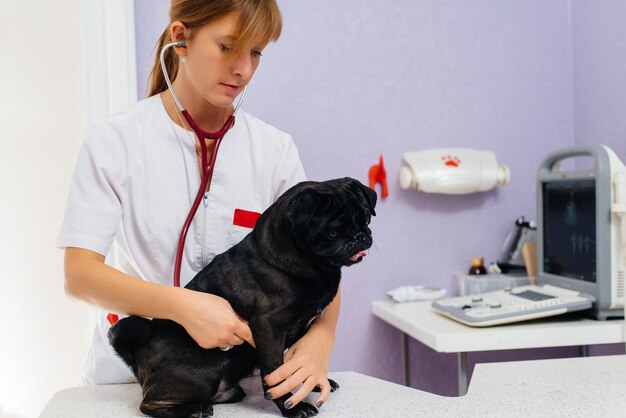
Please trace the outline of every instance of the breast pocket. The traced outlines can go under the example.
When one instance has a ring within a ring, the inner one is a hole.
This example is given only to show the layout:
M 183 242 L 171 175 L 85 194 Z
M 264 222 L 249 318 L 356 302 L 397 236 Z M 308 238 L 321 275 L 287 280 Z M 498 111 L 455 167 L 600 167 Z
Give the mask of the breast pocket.
M 230 245 L 234 245 L 238 243 L 249 234 L 252 230 L 252 228 L 238 226 L 236 225 L 232 225 L 229 231 L 229 235 Z

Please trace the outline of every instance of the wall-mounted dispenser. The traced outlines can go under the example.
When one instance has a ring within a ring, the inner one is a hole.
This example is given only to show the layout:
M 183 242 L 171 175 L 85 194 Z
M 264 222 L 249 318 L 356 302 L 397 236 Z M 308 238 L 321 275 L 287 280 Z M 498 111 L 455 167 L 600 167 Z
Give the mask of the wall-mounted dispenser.
M 412 152 L 408 152 L 403 155 L 405 165 L 401 168 L 399 177 L 401 188 L 406 189 L 416 189 L 424 192 L 448 194 L 464 194 L 490 190 L 496 186 L 503 186 L 509 183 L 510 174 L 508 166 L 498 163 L 494 152 L 460 148 L 441 148 Z

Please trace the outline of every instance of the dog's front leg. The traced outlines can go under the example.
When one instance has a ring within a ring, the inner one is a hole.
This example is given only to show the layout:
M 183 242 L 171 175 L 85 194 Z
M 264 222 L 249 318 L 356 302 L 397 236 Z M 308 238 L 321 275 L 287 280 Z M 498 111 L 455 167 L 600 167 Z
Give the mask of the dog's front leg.
M 258 317 L 250 321 L 250 325 L 256 345 L 262 379 L 278 368 L 283 364 L 283 354 L 285 346 L 285 328 L 272 323 L 266 318 Z M 284 417 L 310 417 L 315 415 L 319 412 L 313 405 L 303 402 L 290 408 L 285 407 L 285 403 L 292 394 L 290 392 L 276 399 L 269 397 L 266 391 L 266 399 L 272 399 L 281 412 Z M 267 388 L 263 380 L 264 392 Z

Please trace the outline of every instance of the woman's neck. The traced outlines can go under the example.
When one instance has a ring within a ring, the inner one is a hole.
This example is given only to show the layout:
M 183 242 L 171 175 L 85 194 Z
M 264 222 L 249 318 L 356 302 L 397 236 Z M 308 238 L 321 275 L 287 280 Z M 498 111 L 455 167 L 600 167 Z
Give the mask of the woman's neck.
M 218 107 L 210 103 L 195 91 L 193 87 L 178 78 L 172 84 L 177 96 L 184 108 L 191 116 L 197 125 L 206 131 L 211 132 L 219 131 L 232 112 L 232 105 L 227 108 Z M 179 111 L 172 98 L 170 101 L 175 112 Z M 171 97 L 171 93 L 167 90 L 164 94 Z M 176 123 L 180 123 L 175 115 L 173 119 Z M 190 126 L 182 126 L 186 129 L 190 129 Z

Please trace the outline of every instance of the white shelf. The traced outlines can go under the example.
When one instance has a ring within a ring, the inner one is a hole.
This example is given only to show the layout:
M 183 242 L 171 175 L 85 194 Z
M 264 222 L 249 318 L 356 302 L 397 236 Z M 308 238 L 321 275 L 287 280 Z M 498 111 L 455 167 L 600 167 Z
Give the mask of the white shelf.
M 458 323 L 439 314 L 432 310 L 430 301 L 418 302 L 397 303 L 390 301 L 373 301 L 372 306 L 372 313 L 379 318 L 438 352 L 449 353 L 549 347 L 591 345 L 624 342 L 624 319 L 600 321 L 567 315 L 531 321 L 485 328 L 474 328 Z

